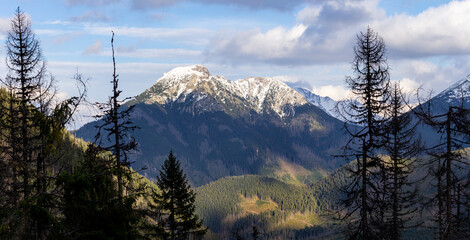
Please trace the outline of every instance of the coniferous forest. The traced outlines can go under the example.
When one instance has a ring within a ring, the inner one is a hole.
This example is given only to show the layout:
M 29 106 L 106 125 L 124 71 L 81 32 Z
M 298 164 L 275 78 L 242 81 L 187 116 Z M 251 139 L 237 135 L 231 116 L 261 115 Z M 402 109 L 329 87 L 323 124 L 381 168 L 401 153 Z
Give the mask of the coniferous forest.
M 230 136 L 227 132 L 240 131 L 251 135 L 251 129 L 268 129 L 274 126 L 280 128 L 268 136 L 257 133 L 245 140 L 238 137 L 227 139 L 237 150 L 225 142 L 216 150 L 208 142 L 189 137 L 178 131 L 178 123 L 167 124 L 178 142 L 139 138 L 143 119 L 162 129 L 157 119 L 144 118 L 146 106 L 132 98 L 123 97 L 125 90 L 120 88 L 119 70 L 113 44 L 120 37 L 110 32 L 113 67 L 107 101 L 92 104 L 99 110 L 91 129 L 85 129 L 91 137 L 86 141 L 66 129 L 82 104 L 88 103 L 86 79 L 78 72 L 74 74 L 79 94 L 61 101 L 57 100 L 56 79 L 48 70 L 40 43 L 25 12 L 18 8 L 14 13 L 5 43 L 7 73 L 1 76 L 0 105 L 0 239 L 303 239 L 470 239 L 470 164 L 467 149 L 470 144 L 470 109 L 463 93 L 458 103 L 442 107 L 416 93 L 418 104 L 410 103 L 410 94 L 403 91 L 399 84 L 390 80 L 393 73 L 388 64 L 386 42 L 371 27 L 357 34 L 352 63 L 352 74 L 344 79 L 354 96 L 335 105 L 342 124 L 341 132 L 327 133 L 338 125 L 338 120 L 331 120 L 317 108 L 289 106 L 283 108 L 286 118 L 255 113 L 235 104 L 229 106 L 233 112 L 225 115 L 223 106 L 213 107 L 216 114 L 194 113 L 201 105 L 181 105 L 194 99 L 203 100 L 208 96 L 188 95 L 172 104 L 158 106 L 159 117 L 171 116 L 173 106 L 188 119 L 199 117 L 220 123 L 218 137 Z M 199 148 L 203 160 L 216 156 L 232 155 L 242 159 L 234 161 L 222 157 L 215 162 L 203 161 L 197 163 L 209 169 L 193 165 L 187 155 L 171 150 L 164 156 L 146 156 L 161 164 L 149 174 L 138 158 L 146 151 L 138 152 L 142 145 L 158 148 L 165 146 L 171 149 Z M 286 142 L 284 135 L 297 139 L 308 139 L 316 148 L 309 149 L 295 142 Z M 209 136 L 212 130 L 198 121 L 187 120 L 201 125 L 194 127 L 200 135 Z M 233 122 L 246 121 L 254 128 L 246 128 L 226 121 L 230 115 Z M 312 152 L 323 147 L 326 142 L 332 145 L 323 152 Z M 145 97 L 159 99 L 157 95 L 145 92 Z M 431 134 L 436 141 L 422 138 Z M 303 157 L 293 158 L 292 150 Z

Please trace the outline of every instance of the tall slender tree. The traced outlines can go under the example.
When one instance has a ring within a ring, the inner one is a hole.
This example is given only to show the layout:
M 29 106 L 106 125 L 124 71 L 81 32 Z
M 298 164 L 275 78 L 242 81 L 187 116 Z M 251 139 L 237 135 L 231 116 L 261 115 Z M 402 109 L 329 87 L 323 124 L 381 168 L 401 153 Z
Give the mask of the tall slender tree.
M 102 113 L 95 116 L 98 120 L 97 129 L 97 133 L 95 136 L 95 143 L 99 146 L 101 150 L 111 152 L 109 156 L 110 170 L 116 177 L 117 181 L 117 198 L 118 204 L 124 213 L 129 204 L 135 204 L 137 198 L 144 193 L 143 187 L 137 184 L 133 184 L 136 176 L 131 169 L 131 162 L 128 155 L 137 150 L 137 143 L 132 134 L 138 127 L 134 125 L 131 119 L 131 113 L 134 107 L 133 105 L 128 106 L 124 103 L 131 98 L 127 98 L 119 99 L 122 92 L 119 88 L 119 76 L 116 70 L 116 65 L 114 49 L 114 32 L 112 32 L 111 44 L 113 64 L 112 94 L 105 103 L 96 103 Z M 129 233 L 122 236 L 127 236 L 134 232 L 139 226 L 129 221 L 120 221 L 119 223 L 123 233 Z M 131 239 L 131 237 L 122 239 Z
M 385 173 L 388 174 L 388 180 L 385 185 L 384 194 L 388 200 L 386 204 L 388 207 L 386 213 L 385 224 L 389 239 L 397 240 L 402 238 L 402 233 L 404 229 L 416 226 L 419 222 L 410 223 L 412 216 L 417 210 L 417 205 L 419 198 L 417 189 L 413 189 L 412 182 L 409 178 L 415 167 L 417 154 L 422 150 L 419 138 L 415 134 L 417 123 L 413 123 L 411 114 L 405 114 L 405 99 L 398 83 L 393 85 L 391 93 L 391 100 L 390 117 L 389 121 L 385 123 L 386 131 L 385 153 L 390 157 L 390 161 L 384 161 Z
M 163 238 L 172 240 L 181 239 L 186 239 L 190 236 L 194 238 L 202 237 L 206 233 L 207 229 L 203 227 L 202 222 L 195 213 L 195 194 L 188 183 L 186 176 L 180 167 L 180 163 L 174 156 L 171 150 L 161 169 L 160 174 L 157 178 L 157 185 L 162 193 L 154 193 L 154 201 L 158 210 L 161 214 L 161 218 L 158 220 L 161 226 L 164 230 L 164 234 Z
M 99 108 L 103 113 L 96 116 L 100 121 L 99 125 L 97 125 L 98 130 L 95 139 L 95 143 L 108 151 L 112 152 L 115 172 L 117 177 L 118 191 L 118 195 L 121 202 L 123 201 L 124 191 L 124 180 L 129 181 L 131 180 L 130 171 L 131 162 L 129 160 L 128 155 L 137 149 L 137 143 L 132 135 L 133 131 L 138 128 L 132 123 L 130 114 L 134 107 L 134 105 L 129 106 L 123 106 L 124 102 L 130 98 L 119 99 L 122 92 L 119 88 L 119 76 L 116 71 L 116 63 L 114 53 L 114 33 L 113 31 L 111 40 L 113 64 L 113 78 L 111 82 L 113 85 L 112 94 L 107 103 L 99 103 L 97 104 Z M 103 132 L 105 136 L 103 137 Z
M 349 161 L 356 159 L 356 163 L 347 165 L 351 180 L 349 184 L 343 187 L 345 197 L 341 202 L 344 208 L 341 219 L 348 220 L 348 228 L 346 233 L 350 239 L 376 239 L 378 230 L 373 225 L 373 214 L 381 204 L 377 204 L 377 198 L 381 197 L 376 190 L 379 177 L 376 170 L 381 167 L 381 160 L 377 155 L 377 150 L 383 147 L 384 133 L 382 126 L 385 121 L 384 114 L 388 108 L 389 90 L 389 75 L 386 54 L 385 44 L 382 38 L 369 27 L 365 33 L 361 32 L 357 37 L 357 42 L 354 48 L 355 56 L 352 66 L 356 76 L 345 78 L 355 96 L 354 99 L 339 107 L 340 112 L 344 114 L 348 123 L 354 124 L 354 126 L 345 125 L 351 137 L 350 141 L 346 144 L 344 157 Z
M 3 83 L 8 90 L 9 94 L 5 108 L 7 115 L 2 127 L 6 129 L 4 137 L 5 141 L 4 149 L 8 156 L 8 163 L 12 172 L 11 200 L 12 205 L 19 207 L 16 216 L 23 216 L 16 228 L 26 238 L 34 237 L 40 239 L 45 239 L 45 234 L 44 226 L 48 220 L 46 214 L 36 214 L 45 210 L 40 204 L 45 194 L 45 179 L 44 158 L 40 157 L 44 149 L 41 140 L 40 123 L 37 118 L 42 109 L 38 109 L 47 94 L 51 95 L 49 91 L 53 81 L 47 79 L 46 64 L 43 58 L 39 43 L 31 29 L 31 24 L 26 14 L 18 8 L 11 22 L 11 29 L 8 33 L 6 44 L 7 55 L 6 64 L 9 71 Z
M 2 82 L 7 91 L 2 97 L 0 106 L 3 114 L 5 113 L 0 122 L 3 158 L 10 173 L 8 177 L 10 187 L 3 189 L 7 199 L 6 203 L 14 213 L 1 222 L 9 226 L 10 232 L 14 236 L 23 238 L 46 239 L 54 222 L 52 213 L 54 196 L 50 187 L 55 177 L 53 169 L 56 162 L 57 146 L 60 142 L 64 133 L 65 125 L 70 121 L 74 111 L 84 96 L 70 98 L 58 104 L 53 103 L 55 93 L 53 77 L 46 71 L 46 63 L 43 58 L 39 42 L 31 29 L 31 23 L 25 13 L 18 8 L 11 22 L 11 29 L 8 33 L 6 44 L 7 55 L 6 62 L 8 73 L 6 77 Z
M 460 231 L 456 231 L 456 225 L 458 225 L 460 217 L 456 215 L 457 209 L 460 203 L 457 199 L 458 185 L 463 179 L 458 173 L 465 166 L 470 164 L 464 158 L 465 152 L 462 148 L 470 143 L 469 139 L 465 137 L 468 132 L 468 126 L 470 123 L 468 115 L 469 110 L 459 106 L 449 106 L 447 112 L 440 114 L 432 114 L 429 110 L 424 111 L 422 107 L 417 112 L 421 118 L 427 124 L 435 128 L 441 135 L 442 142 L 428 149 L 429 154 L 433 157 L 429 163 L 433 168 L 434 178 L 436 182 L 437 193 L 433 200 L 437 201 L 437 211 L 436 218 L 438 239 L 456 239 L 463 233 Z M 430 101 L 429 105 L 433 104 Z

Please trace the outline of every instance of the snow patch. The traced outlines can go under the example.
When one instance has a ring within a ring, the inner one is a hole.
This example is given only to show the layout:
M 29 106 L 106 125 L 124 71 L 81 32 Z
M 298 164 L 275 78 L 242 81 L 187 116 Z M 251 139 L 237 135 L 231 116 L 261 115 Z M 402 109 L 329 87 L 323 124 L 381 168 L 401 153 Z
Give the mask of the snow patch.
M 145 92 L 153 97 L 146 100 L 147 103 L 156 102 L 163 104 L 177 100 L 182 96 L 185 97 L 190 93 L 196 91 L 204 93 L 196 98 L 198 102 L 208 95 L 213 95 L 221 104 L 228 104 L 234 97 L 239 99 L 250 108 L 259 113 L 273 111 L 282 117 L 291 114 L 295 114 L 291 107 L 284 112 L 284 107 L 288 104 L 291 106 L 299 106 L 307 103 L 304 97 L 285 84 L 284 82 L 270 78 L 262 77 L 252 77 L 232 81 L 220 76 L 211 76 L 208 70 L 203 66 L 197 65 L 186 67 L 178 67 L 164 74 L 163 77 L 157 80 L 156 84 Z

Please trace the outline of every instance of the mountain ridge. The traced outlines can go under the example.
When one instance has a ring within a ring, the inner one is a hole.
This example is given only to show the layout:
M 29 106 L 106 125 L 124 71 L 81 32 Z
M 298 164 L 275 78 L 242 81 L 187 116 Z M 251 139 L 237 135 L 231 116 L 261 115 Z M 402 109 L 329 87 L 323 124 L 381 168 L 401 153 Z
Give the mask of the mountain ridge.
M 188 96 L 196 96 L 196 101 L 202 100 L 209 95 L 216 100 L 223 110 L 230 114 L 245 113 L 253 110 L 259 113 L 273 112 L 282 118 L 296 113 L 292 111 L 293 107 L 300 106 L 308 103 L 303 97 L 291 88 L 281 81 L 265 77 L 251 77 L 234 81 L 230 81 L 223 77 L 211 75 L 207 68 L 201 65 L 194 65 L 187 67 L 181 67 L 175 68 L 166 73 L 152 86 L 136 97 L 136 100 L 132 102 L 133 104 L 142 102 L 148 104 L 157 103 L 162 105 L 177 101 L 184 102 Z M 233 102 L 239 105 L 237 111 L 234 110 L 232 105 L 226 103 Z

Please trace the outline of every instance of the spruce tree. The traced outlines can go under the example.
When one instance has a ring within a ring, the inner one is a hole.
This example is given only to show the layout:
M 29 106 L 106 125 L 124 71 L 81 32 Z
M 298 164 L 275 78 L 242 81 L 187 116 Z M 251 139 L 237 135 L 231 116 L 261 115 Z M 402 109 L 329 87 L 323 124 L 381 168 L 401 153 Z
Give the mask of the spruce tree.
M 340 218 L 348 223 L 347 234 L 349 239 L 377 239 L 381 226 L 377 226 L 383 219 L 383 204 L 381 200 L 385 199 L 383 193 L 379 191 L 380 187 L 383 168 L 382 162 L 378 155 L 378 150 L 383 147 L 384 138 L 383 123 L 387 120 L 382 117 L 388 108 L 389 90 L 389 75 L 386 54 L 385 44 L 382 38 L 369 27 L 365 33 L 361 32 L 357 37 L 357 42 L 354 48 L 355 56 L 352 67 L 357 76 L 346 78 L 346 82 L 350 87 L 355 98 L 338 107 L 339 111 L 346 117 L 346 122 L 353 125 L 345 125 L 351 138 L 344 148 L 345 152 L 342 156 L 348 161 L 357 161 L 353 164 L 347 164 L 350 179 L 349 183 L 341 189 L 345 196 L 341 201 L 342 209 Z
M 185 175 L 180 167 L 180 163 L 173 154 L 171 150 L 161 169 L 160 174 L 157 178 L 157 185 L 161 192 L 154 195 L 154 200 L 161 215 L 160 222 L 160 226 L 164 229 L 163 238 L 172 240 L 181 239 L 188 239 L 190 236 L 194 238 L 203 237 L 207 230 L 207 229 L 203 227 L 202 222 L 195 213 L 195 193 L 191 188 Z
M 25 238 L 46 239 L 54 220 L 52 214 L 55 194 L 51 186 L 57 169 L 57 147 L 61 142 L 65 126 L 71 119 L 73 113 L 83 96 L 71 98 L 57 105 L 53 104 L 55 94 L 53 77 L 46 70 L 46 63 L 43 58 L 39 42 L 31 28 L 31 23 L 25 13 L 18 8 L 11 22 L 11 29 L 8 33 L 6 44 L 6 63 L 8 71 L 7 76 L 2 82 L 7 91 L 7 95 L 2 95 L 1 111 L 5 114 L 0 121 L 3 158 L 9 173 L 9 187 L 3 190 L 7 200 L 6 204 L 14 213 L 9 217 L 2 220 L 2 224 L 9 225 L 12 234 Z

